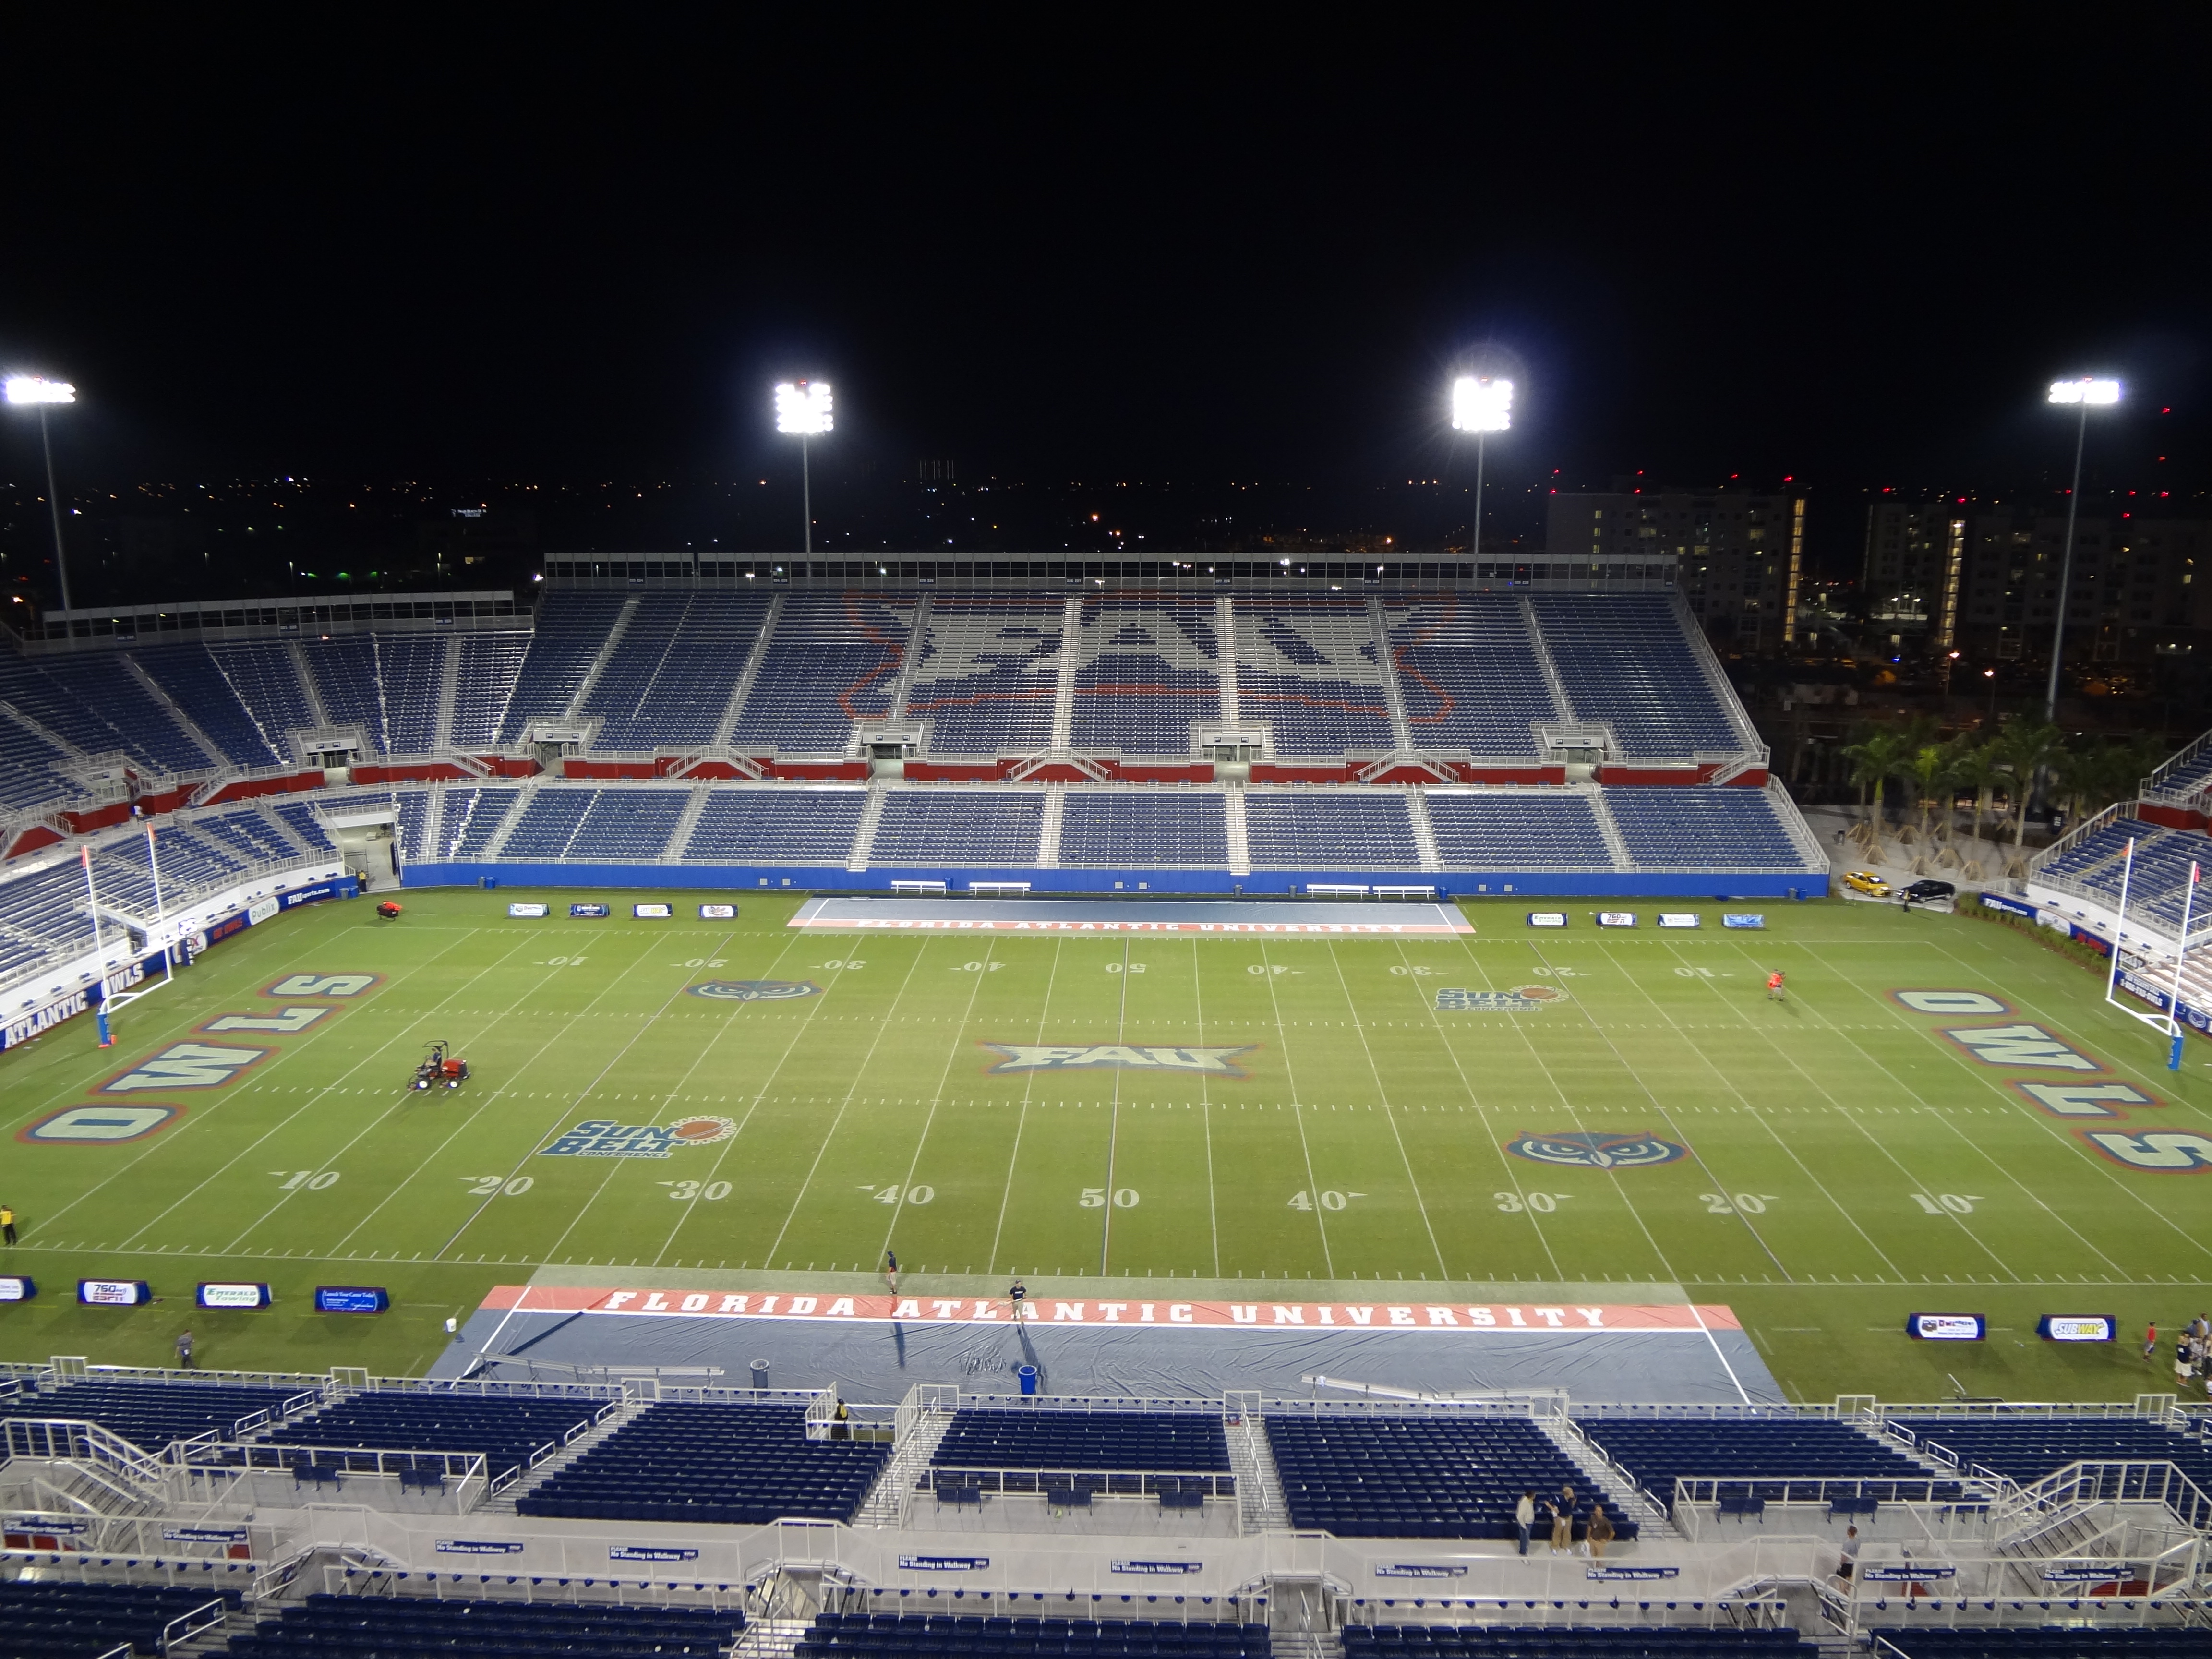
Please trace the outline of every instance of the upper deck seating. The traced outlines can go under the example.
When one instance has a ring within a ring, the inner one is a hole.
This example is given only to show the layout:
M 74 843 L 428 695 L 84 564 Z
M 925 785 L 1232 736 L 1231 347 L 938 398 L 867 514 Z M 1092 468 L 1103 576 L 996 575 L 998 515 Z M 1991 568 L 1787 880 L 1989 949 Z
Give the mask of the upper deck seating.
M 1219 1415 L 1212 1413 L 965 1408 L 957 1411 L 931 1460 L 939 1468 L 983 1469 L 1033 1469 L 1200 1473 L 1231 1469 L 1225 1432 Z
M 1703 869 L 1795 869 L 1806 867 L 1807 858 L 1782 822 L 1765 790 L 1742 787 L 1613 788 L 1606 791 L 1605 800 L 1633 861 L 1640 866 Z
M 518 1513 L 530 1516 L 758 1524 L 787 1516 L 849 1522 L 890 1452 L 885 1443 L 807 1439 L 802 1407 L 665 1401 L 649 1407 L 516 1501 Z
M 1268 723 L 1278 755 L 1337 755 L 1358 751 L 1388 753 L 1397 747 L 1383 683 L 1378 648 L 1364 599 L 1314 599 L 1275 600 L 1239 599 L 1235 605 L 1237 696 L 1242 718 Z
M 929 605 L 921 649 L 906 702 L 908 715 L 930 721 L 929 753 L 988 755 L 1041 750 L 1050 744 L 1061 653 L 1065 601 L 1050 595 L 975 594 L 933 596 Z
M 216 658 L 204 645 L 194 643 L 149 647 L 131 652 L 139 665 L 189 716 L 231 763 L 246 768 L 276 765 L 282 757 L 270 735 L 262 729 L 252 713 L 234 689 Z
M 1152 756 L 1188 756 L 1192 750 L 1191 723 L 1218 721 L 1222 716 L 1218 667 L 1222 648 L 1212 600 L 1135 593 L 1086 596 L 1080 604 L 1072 743 L 1078 750 Z
M 380 653 L 375 635 L 359 634 L 302 641 L 300 650 L 330 724 L 361 726 L 377 751 L 383 752 L 385 688 L 380 684 Z
M 964 787 L 941 789 L 896 788 L 886 794 L 871 852 L 871 864 L 952 864 L 1024 867 L 1036 862 L 1045 799 L 1042 790 L 1019 791 Z
M 216 1601 L 223 1602 L 226 1617 L 242 1604 L 241 1592 L 191 1583 L 167 1584 L 26 1580 L 0 1583 L 0 1652 L 9 1659 L 94 1659 L 125 1646 L 133 1654 L 156 1655 L 167 1651 L 163 1640 L 166 1626 Z
M 1478 1626 L 1419 1624 L 1401 1626 L 1349 1625 L 1341 1631 L 1347 1659 L 1811 1659 L 1821 1650 L 1792 1627 L 1753 1628 L 1678 1626 Z
M 949 1611 L 927 1614 L 821 1613 L 797 1644 L 793 1659 L 902 1659 L 911 1655 L 977 1656 L 981 1659 L 1029 1659 L 1030 1656 L 1066 1656 L 1068 1659 L 1122 1659 L 1123 1656 L 1148 1656 L 1154 1659 L 1269 1659 L 1271 1646 L 1267 1626 L 1205 1620 L 965 1615 Z
M 779 787 L 770 787 L 713 788 L 685 844 L 684 858 L 698 862 L 725 861 L 749 864 L 844 865 L 869 798 L 866 788 L 859 786 Z
M 501 1659 L 714 1659 L 728 1652 L 745 1622 L 739 1610 L 639 1603 L 486 1601 L 411 1595 L 343 1596 L 318 1592 L 277 1609 L 279 1617 L 262 1620 L 252 1633 L 232 1637 L 228 1650 L 234 1659 L 327 1659 L 335 1653 L 365 1659 L 422 1659 L 423 1656 L 468 1654 Z
M 2191 795 L 2212 783 L 2212 744 L 2209 744 L 2185 760 L 2179 755 L 2160 765 L 2148 781 L 2148 788 L 2158 792 L 2180 795 Z
M 1597 822 L 1594 804 L 1586 794 L 1557 793 L 1459 793 L 1427 791 L 1425 803 L 1441 864 L 1447 869 L 1611 868 L 1614 860 Z
M 592 1421 L 606 1402 L 578 1397 L 506 1397 L 434 1389 L 374 1389 L 351 1394 L 309 1417 L 289 1423 L 263 1437 L 270 1443 L 331 1451 L 387 1450 L 484 1454 L 489 1479 L 495 1481 L 513 1469 L 527 1468 L 536 1455 L 562 1443 L 566 1436 Z
M 813 592 L 786 594 L 763 659 L 732 731 L 732 744 L 817 754 L 844 752 L 855 720 L 888 716 L 905 659 L 915 604 L 912 596 L 854 592 L 841 595 Z
M 325 711 L 332 724 L 361 726 L 379 754 L 425 754 L 436 747 L 437 719 L 449 639 L 432 634 L 366 634 L 302 642 L 301 649 Z
M 1542 594 L 1528 601 L 1571 706 L 1570 718 L 1609 724 L 1626 758 L 1686 759 L 1698 753 L 1737 753 L 1746 744 L 1707 674 L 1703 659 L 1672 595 Z
M 64 797 L 71 787 L 58 769 L 69 760 L 65 751 L 0 712 L 0 805 L 11 809 L 37 805 Z
M 1962 1470 L 1980 1464 L 2026 1486 L 2076 1462 L 2156 1460 L 2175 1462 L 2200 1489 L 2212 1493 L 2212 1452 L 2201 1437 L 2181 1434 L 2149 1420 L 2121 1417 L 2067 1418 L 2025 1412 L 1996 1415 L 1898 1419 L 1921 1440 L 1955 1455 Z
M 603 719 L 596 745 L 604 750 L 635 750 L 706 743 L 714 738 L 769 608 L 769 596 L 752 592 L 675 592 L 644 594 L 618 648 L 605 666 L 579 712 Z
M 1893 1449 L 1844 1423 L 1813 1419 L 1622 1419 L 1592 1418 L 1579 1422 L 1585 1434 L 1662 1504 L 1672 1503 L 1677 1477 L 1743 1480 L 1753 1497 L 1813 1499 L 1822 1480 L 1851 1480 L 1869 1483 L 1864 1493 L 1881 1498 L 1909 1495 L 1881 1482 L 1907 1482 L 1914 1497 L 1931 1473 Z M 1808 1484 L 1793 1494 L 1787 1483 L 1793 1480 Z
M 0 1399 L 0 1416 L 89 1420 L 146 1451 L 157 1453 L 173 1441 L 212 1433 L 222 1439 L 234 1439 L 279 1413 L 286 1403 L 312 1391 L 309 1384 L 297 1389 L 232 1383 L 128 1381 L 96 1377 L 80 1381 L 48 1382 L 37 1389 Z
M 1463 749 L 1476 757 L 1534 760 L 1540 753 L 1530 724 L 1559 720 L 1519 595 L 1488 593 L 1447 594 L 1386 607 L 1387 629 L 1409 734 L 1415 749 Z
M 276 754 L 278 764 L 292 764 L 296 757 L 289 738 L 290 732 L 313 728 L 317 722 L 290 650 L 281 641 L 258 641 L 211 644 L 206 650 Z
M 546 593 L 541 603 L 535 629 L 501 718 L 496 741 L 503 746 L 519 742 L 530 720 L 564 715 L 624 610 L 625 596 L 618 592 L 563 590 Z
M 472 632 L 459 635 L 459 657 L 454 680 L 454 701 L 449 738 L 453 748 L 467 750 L 495 745 L 532 636 L 522 632 Z
M 1521 1493 L 1532 1491 L 1540 1506 L 1570 1482 L 1578 1489 L 1573 1518 L 1579 1536 L 1595 1503 L 1603 1503 L 1620 1537 L 1633 1537 L 1637 1526 L 1534 1424 L 1523 1419 L 1447 1416 L 1373 1416 L 1272 1413 L 1263 1419 L 1294 1527 L 1327 1529 L 1341 1536 L 1488 1539 L 1515 1536 L 1513 1516 Z
M 1245 807 L 1249 849 L 1252 867 L 1320 871 L 1419 870 L 1420 862 L 1404 796 L 1397 792 L 1352 793 L 1255 788 L 1247 792 Z
M 207 770 L 219 764 L 223 757 L 198 743 L 118 658 L 105 652 L 48 657 L 40 665 L 63 697 L 82 704 L 116 736 L 106 746 L 119 749 L 142 763 L 165 771 L 184 773 Z
M 1224 798 L 1215 789 L 1168 787 L 1076 787 L 1066 791 L 1058 860 L 1061 866 L 1113 868 L 1223 868 L 1228 861 Z

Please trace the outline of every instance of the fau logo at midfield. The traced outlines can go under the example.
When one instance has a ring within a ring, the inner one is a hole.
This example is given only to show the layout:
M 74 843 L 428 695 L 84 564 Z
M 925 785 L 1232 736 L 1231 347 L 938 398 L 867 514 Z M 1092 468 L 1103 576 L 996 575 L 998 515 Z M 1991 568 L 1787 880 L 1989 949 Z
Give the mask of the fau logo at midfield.
M 790 981 L 767 980 L 708 981 L 688 988 L 690 994 L 709 999 L 743 1001 L 793 999 L 820 994 L 821 988 L 811 981 Z
M 1506 1144 L 1506 1150 L 1516 1157 L 1548 1164 L 1601 1169 L 1644 1167 L 1668 1164 L 1687 1156 L 1687 1147 L 1648 1133 L 1580 1132 L 1547 1135 L 1526 1133 Z
M 674 1149 L 705 1146 L 725 1140 L 736 1132 L 735 1121 L 722 1116 L 699 1116 L 666 1125 L 623 1125 L 613 1120 L 587 1120 L 563 1132 L 540 1151 L 539 1155 L 666 1159 Z
M 1006 1057 L 986 1073 L 997 1074 L 1047 1070 L 1096 1069 L 1158 1069 L 1197 1073 L 1242 1079 L 1249 1074 L 1234 1061 L 1236 1057 L 1249 1052 L 1257 1045 L 1227 1047 L 1168 1047 L 1009 1045 L 987 1042 L 981 1045 Z

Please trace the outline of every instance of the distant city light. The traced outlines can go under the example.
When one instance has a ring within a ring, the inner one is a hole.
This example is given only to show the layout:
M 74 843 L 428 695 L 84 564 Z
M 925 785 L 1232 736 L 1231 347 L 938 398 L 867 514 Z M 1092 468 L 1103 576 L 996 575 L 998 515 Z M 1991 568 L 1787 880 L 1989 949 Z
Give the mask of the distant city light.
M 14 376 L 7 379 L 4 386 L 6 401 L 12 404 L 72 404 L 76 400 L 73 385 L 33 376 Z
M 775 388 L 777 429 L 782 433 L 804 436 L 822 435 L 833 430 L 832 388 L 828 383 L 817 381 L 780 382 Z
M 1468 376 L 1456 378 L 1452 386 L 1452 425 L 1455 429 L 1481 433 L 1510 429 L 1514 386 L 1510 380 Z
M 2053 404 L 2114 404 L 2120 401 L 2121 387 L 2118 380 L 2083 378 L 2053 382 L 2049 389 L 2048 401 Z

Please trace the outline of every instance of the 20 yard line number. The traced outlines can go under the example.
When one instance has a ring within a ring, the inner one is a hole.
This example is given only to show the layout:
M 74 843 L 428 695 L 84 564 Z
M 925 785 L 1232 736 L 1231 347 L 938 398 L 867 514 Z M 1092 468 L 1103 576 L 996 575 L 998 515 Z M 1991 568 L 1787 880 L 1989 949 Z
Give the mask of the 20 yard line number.
M 534 1184 L 534 1178 L 527 1176 L 510 1178 L 496 1175 L 458 1177 L 468 1183 L 471 1195 L 485 1197 L 500 1196 L 520 1196 L 530 1191 Z
M 1759 1215 L 1765 1212 L 1768 1204 L 1779 1201 L 1779 1195 L 1740 1193 L 1732 1195 L 1717 1193 L 1706 1193 L 1698 1194 L 1707 1213 L 1718 1216 L 1735 1214 Z

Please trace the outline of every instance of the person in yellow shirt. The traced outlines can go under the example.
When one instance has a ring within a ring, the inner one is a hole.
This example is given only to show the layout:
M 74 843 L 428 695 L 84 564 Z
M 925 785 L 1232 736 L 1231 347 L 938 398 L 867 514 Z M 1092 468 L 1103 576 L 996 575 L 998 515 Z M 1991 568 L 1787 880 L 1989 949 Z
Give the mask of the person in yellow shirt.
M 0 1202 L 0 1243 L 10 1247 L 17 1243 L 16 1219 L 11 1206 Z

